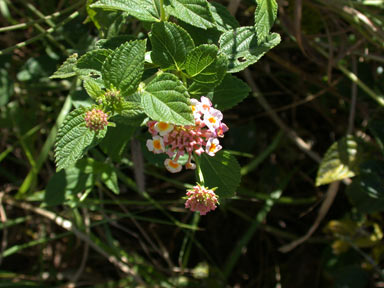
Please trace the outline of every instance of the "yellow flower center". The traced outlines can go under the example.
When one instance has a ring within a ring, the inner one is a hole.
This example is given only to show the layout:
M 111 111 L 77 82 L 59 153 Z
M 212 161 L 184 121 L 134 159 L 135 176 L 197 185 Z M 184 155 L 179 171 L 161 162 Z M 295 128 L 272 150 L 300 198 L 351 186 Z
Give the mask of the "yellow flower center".
M 160 150 L 162 148 L 161 145 L 160 140 L 154 140 L 153 143 L 154 148 L 158 150 Z
M 159 122 L 158 125 L 159 130 L 163 130 L 161 131 L 168 129 L 169 125 L 168 123 L 163 122 Z
M 177 167 L 178 169 L 179 165 L 178 163 L 173 161 L 169 161 L 169 166 L 171 166 L 171 167 L 176 169 Z

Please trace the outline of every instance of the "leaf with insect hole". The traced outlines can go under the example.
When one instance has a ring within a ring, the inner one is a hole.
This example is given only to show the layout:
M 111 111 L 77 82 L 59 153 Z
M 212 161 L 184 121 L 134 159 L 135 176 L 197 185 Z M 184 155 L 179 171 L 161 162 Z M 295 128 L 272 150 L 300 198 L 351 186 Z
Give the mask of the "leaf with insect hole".
M 276 33 L 272 33 L 267 36 L 264 41 L 260 41 L 257 37 L 256 29 L 252 26 L 247 26 L 234 29 L 223 33 L 219 41 L 220 47 L 219 51 L 227 55 L 229 61 L 228 70 L 229 73 L 233 73 L 238 72 L 255 63 L 267 52 L 274 47 L 279 44 L 281 40 L 280 35 Z

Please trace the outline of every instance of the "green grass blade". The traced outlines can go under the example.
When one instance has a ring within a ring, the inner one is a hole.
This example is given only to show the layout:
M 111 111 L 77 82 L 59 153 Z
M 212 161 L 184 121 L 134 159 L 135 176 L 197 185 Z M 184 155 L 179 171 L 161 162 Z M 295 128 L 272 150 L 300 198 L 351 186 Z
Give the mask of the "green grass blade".
M 56 138 L 56 135 L 59 127 L 70 110 L 72 106 L 71 98 L 68 96 L 59 114 L 56 122 L 54 126 L 51 130 L 46 141 L 45 142 L 42 148 L 39 156 L 34 167 L 30 171 L 20 187 L 18 192 L 16 196 L 18 198 L 22 197 L 30 188 L 33 184 L 43 164 L 46 160 L 49 152 L 53 145 Z

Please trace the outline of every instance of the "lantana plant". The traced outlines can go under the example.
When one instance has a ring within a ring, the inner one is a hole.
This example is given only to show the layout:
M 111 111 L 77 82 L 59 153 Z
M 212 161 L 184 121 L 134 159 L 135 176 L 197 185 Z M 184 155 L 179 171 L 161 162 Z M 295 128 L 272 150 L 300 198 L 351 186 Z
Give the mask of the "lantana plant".
M 233 196 L 240 182 L 240 168 L 234 156 L 223 148 L 221 140 L 230 129 L 224 122 L 226 111 L 239 103 L 248 95 L 250 90 L 246 83 L 232 74 L 238 72 L 255 63 L 269 50 L 280 42 L 280 35 L 269 32 L 277 15 L 277 5 L 275 0 L 258 0 L 255 12 L 255 26 L 240 26 L 236 19 L 221 4 L 204 0 L 150 0 L 97 0 L 86 3 L 90 19 L 100 30 L 100 35 L 106 37 L 97 42 L 92 50 L 80 56 L 73 54 L 68 58 L 51 78 L 63 79 L 76 76 L 93 102 L 89 105 L 78 107 L 68 115 L 59 130 L 55 148 L 56 171 L 73 169 L 76 162 L 85 156 L 89 150 L 102 142 L 102 149 L 107 155 L 116 151 L 104 148 L 112 144 L 126 143 L 134 134 L 129 132 L 144 126 L 149 132 L 144 144 L 151 153 L 168 155 L 163 164 L 170 173 L 183 173 L 183 168 L 195 170 L 197 184 L 187 191 L 185 207 L 202 215 L 217 208 L 220 199 Z M 111 27 L 129 23 L 133 22 L 141 33 L 113 35 Z M 108 174 L 108 179 L 116 179 L 115 171 L 103 163 L 97 166 L 95 160 L 88 157 L 86 163 L 100 170 L 101 175 Z M 118 19 L 104 27 L 100 20 L 109 13 L 121 13 Z M 118 193 L 118 185 L 108 180 L 105 185 Z

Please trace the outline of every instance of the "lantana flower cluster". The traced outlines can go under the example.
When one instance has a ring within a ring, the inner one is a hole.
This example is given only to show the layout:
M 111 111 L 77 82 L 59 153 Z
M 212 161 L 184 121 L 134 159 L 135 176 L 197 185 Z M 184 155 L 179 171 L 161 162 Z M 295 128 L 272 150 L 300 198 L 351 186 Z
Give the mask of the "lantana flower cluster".
M 108 124 L 108 114 L 99 109 L 94 108 L 93 110 L 87 111 L 84 118 L 86 127 L 96 132 L 104 129 Z
M 206 153 L 212 157 L 218 151 L 222 148 L 218 139 L 223 137 L 228 128 L 226 124 L 222 122 L 223 114 L 218 110 L 212 107 L 212 104 L 209 98 L 203 96 L 200 101 L 191 98 L 191 106 L 195 122 L 195 125 L 175 125 L 168 123 L 156 121 L 147 121 L 148 131 L 152 134 L 152 139 L 147 140 L 147 146 L 148 150 L 156 154 L 166 153 L 169 157 L 164 162 L 166 169 L 173 174 L 182 171 L 182 166 L 179 162 L 179 158 L 187 153 L 188 159 L 185 165 L 186 169 L 195 169 L 196 165 L 192 161 L 193 152 L 199 155 Z
M 218 203 L 218 197 L 213 190 L 198 184 L 188 191 L 187 189 L 185 208 L 189 208 L 190 210 L 194 212 L 196 211 L 200 213 L 200 215 L 204 215 L 210 211 L 212 211 L 216 209 Z

